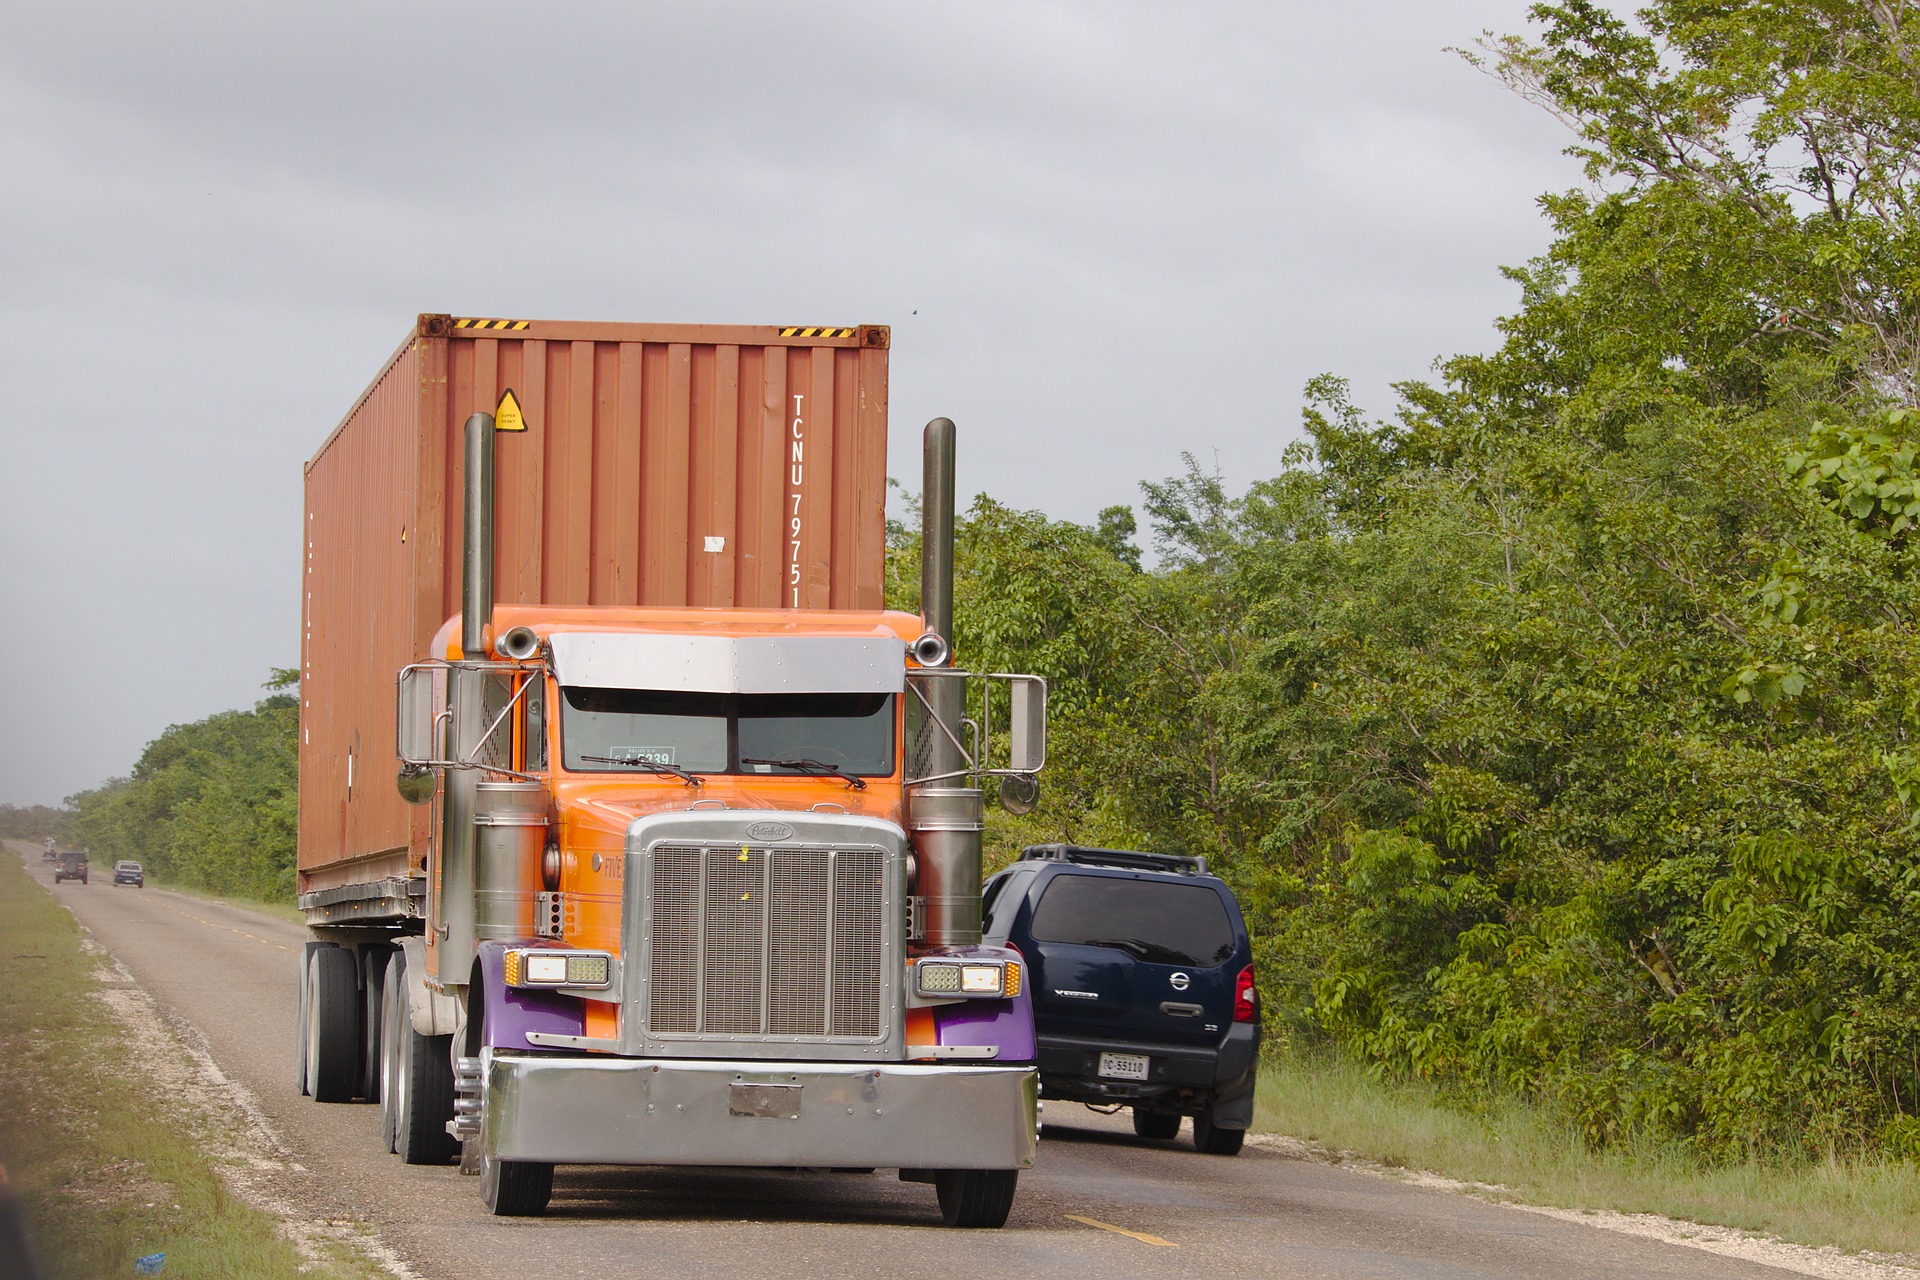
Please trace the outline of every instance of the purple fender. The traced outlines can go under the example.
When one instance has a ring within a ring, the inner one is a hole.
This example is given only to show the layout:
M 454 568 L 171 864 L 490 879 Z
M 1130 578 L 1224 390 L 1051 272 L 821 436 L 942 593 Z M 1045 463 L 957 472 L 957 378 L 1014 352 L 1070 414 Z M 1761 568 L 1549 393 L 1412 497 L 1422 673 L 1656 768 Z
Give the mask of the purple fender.
M 485 1008 L 483 1031 L 485 1045 L 497 1049 L 528 1050 L 535 1048 L 525 1038 L 527 1032 L 553 1033 L 577 1036 L 584 1034 L 584 1002 L 578 997 L 549 992 L 506 987 L 502 960 L 509 944 L 498 941 L 485 941 L 476 948 L 476 961 Z
M 995 1046 L 1000 1051 L 993 1061 L 1011 1064 L 1029 1063 L 1036 1059 L 1036 1045 L 1030 988 L 1034 972 L 1016 949 L 979 945 L 954 947 L 939 947 L 916 953 L 916 957 L 930 955 L 999 960 L 1020 959 L 1023 979 L 1018 996 L 1004 1000 L 969 1000 L 936 1006 L 932 1009 L 940 1046 Z

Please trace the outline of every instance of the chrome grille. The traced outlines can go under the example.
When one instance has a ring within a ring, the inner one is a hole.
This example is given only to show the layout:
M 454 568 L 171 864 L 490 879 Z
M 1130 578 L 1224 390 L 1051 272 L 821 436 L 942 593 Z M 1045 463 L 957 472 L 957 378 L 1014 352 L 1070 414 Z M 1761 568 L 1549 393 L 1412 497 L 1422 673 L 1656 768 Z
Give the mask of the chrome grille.
M 653 1035 L 716 1035 L 878 1040 L 882 1034 L 886 857 L 880 850 L 659 845 L 650 856 L 651 945 L 648 1029 Z

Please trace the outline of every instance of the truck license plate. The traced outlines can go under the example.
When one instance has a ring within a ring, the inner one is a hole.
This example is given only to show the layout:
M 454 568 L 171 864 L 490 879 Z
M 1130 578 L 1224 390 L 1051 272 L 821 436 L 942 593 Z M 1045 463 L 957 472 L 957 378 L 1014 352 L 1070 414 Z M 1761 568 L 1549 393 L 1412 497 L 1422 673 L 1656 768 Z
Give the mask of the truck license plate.
M 1122 1079 L 1143 1080 L 1148 1079 L 1150 1059 L 1146 1056 L 1108 1052 L 1100 1055 L 1098 1073 L 1101 1077 Z

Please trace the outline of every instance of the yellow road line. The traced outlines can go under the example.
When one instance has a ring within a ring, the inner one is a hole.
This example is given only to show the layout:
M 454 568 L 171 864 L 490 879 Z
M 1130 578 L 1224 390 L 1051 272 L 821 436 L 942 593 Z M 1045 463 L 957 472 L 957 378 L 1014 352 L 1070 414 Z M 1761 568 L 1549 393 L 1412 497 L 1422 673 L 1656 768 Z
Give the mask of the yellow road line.
M 1152 1234 L 1135 1231 L 1088 1217 L 1067 1213 L 1066 1218 L 1072 1221 L 1131 1238 L 1149 1245 L 1164 1247 L 1179 1247 L 1176 1243 Z
M 276 947 L 284 951 L 293 951 L 291 947 L 251 934 L 244 930 L 230 926 L 223 926 L 181 910 L 163 901 L 156 901 L 156 905 L 179 915 L 215 929 L 224 929 L 263 944 Z

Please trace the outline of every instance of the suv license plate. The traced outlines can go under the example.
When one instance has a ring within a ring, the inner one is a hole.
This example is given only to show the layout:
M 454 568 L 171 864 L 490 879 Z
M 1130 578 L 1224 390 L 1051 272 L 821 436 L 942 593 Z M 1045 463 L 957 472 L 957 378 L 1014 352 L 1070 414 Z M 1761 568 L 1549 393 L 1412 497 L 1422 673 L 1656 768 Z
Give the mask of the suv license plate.
M 1122 1079 L 1143 1080 L 1148 1079 L 1150 1059 L 1146 1056 L 1116 1053 L 1101 1053 L 1097 1072 L 1101 1077 Z

